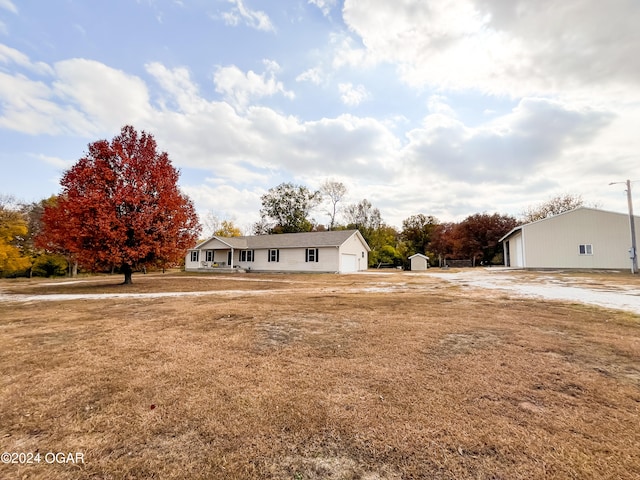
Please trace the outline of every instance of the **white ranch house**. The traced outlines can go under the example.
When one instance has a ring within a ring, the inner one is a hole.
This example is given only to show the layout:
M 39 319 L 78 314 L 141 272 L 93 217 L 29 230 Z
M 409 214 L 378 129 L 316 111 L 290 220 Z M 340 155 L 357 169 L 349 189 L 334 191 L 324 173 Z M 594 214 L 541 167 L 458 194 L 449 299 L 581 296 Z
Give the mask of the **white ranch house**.
M 579 208 L 514 228 L 500 240 L 503 244 L 505 265 L 513 268 L 550 269 L 560 268 L 573 269 L 625 269 L 631 266 L 630 251 L 631 244 L 630 235 L 630 220 L 628 215 L 580 206 Z M 639 234 L 640 218 L 634 215 L 637 239 Z
M 223 270 L 230 270 L 286 272 L 316 272 L 347 273 L 367 270 L 369 247 L 359 231 L 354 230 L 334 231 L 232 237 L 214 236 L 202 242 L 188 252 L 185 259 L 185 270 L 189 272 L 211 272 Z

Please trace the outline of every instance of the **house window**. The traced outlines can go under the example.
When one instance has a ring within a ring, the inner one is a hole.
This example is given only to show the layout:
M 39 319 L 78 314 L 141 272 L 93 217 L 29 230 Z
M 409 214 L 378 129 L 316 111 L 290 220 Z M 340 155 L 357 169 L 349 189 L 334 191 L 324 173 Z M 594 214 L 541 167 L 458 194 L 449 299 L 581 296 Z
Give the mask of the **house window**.
M 212 250 L 207 250 L 206 253 L 206 261 L 208 262 L 212 262 L 214 257 L 214 251 Z
M 307 248 L 305 252 L 305 261 L 308 262 L 318 262 L 318 249 L 316 248 Z
M 579 254 L 582 255 L 593 255 L 593 249 L 592 244 L 582 244 L 580 245 L 579 246 Z
M 240 261 L 243 262 L 253 262 L 254 260 L 254 250 L 242 250 L 240 253 Z
M 268 262 L 279 262 L 279 250 L 277 249 L 269 249 L 268 252 Z
M 191 251 L 191 261 L 194 262 L 198 262 L 199 256 L 199 251 L 195 250 L 193 251 Z

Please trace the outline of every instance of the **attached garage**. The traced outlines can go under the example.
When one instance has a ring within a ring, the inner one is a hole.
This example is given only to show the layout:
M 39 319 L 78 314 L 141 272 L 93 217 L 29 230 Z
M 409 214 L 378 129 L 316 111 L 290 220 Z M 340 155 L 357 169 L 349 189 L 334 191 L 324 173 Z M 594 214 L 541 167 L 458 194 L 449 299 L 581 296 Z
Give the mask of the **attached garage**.
M 349 273 L 358 271 L 357 260 L 357 256 L 352 254 L 341 254 L 340 267 L 340 273 Z

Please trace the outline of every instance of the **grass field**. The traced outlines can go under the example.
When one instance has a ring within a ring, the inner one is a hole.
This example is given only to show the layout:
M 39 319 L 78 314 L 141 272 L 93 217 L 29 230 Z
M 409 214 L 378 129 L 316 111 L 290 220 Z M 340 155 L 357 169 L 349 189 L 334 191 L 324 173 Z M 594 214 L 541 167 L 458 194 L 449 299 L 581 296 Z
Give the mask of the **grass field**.
M 199 276 L 173 273 L 162 275 L 136 275 L 132 286 L 117 285 L 120 277 L 98 277 L 87 282 L 1 281 L 3 292 L 30 296 L 0 303 L 0 452 L 41 453 L 40 464 L 0 464 L 1 479 L 365 479 L 640 479 L 640 316 L 585 306 L 516 298 L 502 292 L 464 288 L 427 275 L 269 275 Z M 173 297 L 99 296 L 44 301 L 38 295 L 139 293 L 184 292 Z M 83 462 L 57 462 L 48 452 L 81 453 Z

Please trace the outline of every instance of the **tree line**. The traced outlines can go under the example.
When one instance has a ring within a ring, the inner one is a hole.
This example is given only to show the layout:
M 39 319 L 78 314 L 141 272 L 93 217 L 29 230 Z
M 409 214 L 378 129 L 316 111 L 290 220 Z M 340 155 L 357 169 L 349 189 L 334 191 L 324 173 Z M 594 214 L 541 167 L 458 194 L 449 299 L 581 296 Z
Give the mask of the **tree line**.
M 270 234 L 349 229 L 359 230 L 371 248 L 368 266 L 408 266 L 408 258 L 417 252 L 429 257 L 432 265 L 445 266 L 451 259 L 462 260 L 470 266 L 504 264 L 503 251 L 499 240 L 516 226 L 538 220 L 570 210 L 584 204 L 579 195 L 565 194 L 554 197 L 538 205 L 528 207 L 519 219 L 510 215 L 478 213 L 469 216 L 459 222 L 442 222 L 433 216 L 420 213 L 406 218 L 402 223 L 402 229 L 398 230 L 384 221 L 380 211 L 367 198 L 352 204 L 340 205 L 347 193 L 346 185 L 331 179 L 325 181 L 317 191 L 311 191 L 307 186 L 283 183 L 271 189 L 261 197 L 260 219 L 253 227 L 253 234 Z M 311 215 L 319 206 L 329 218 L 328 225 L 318 224 Z
M 383 221 L 380 210 L 367 199 L 342 206 L 338 205 L 346 195 L 346 187 L 339 182 L 328 180 L 314 193 L 304 186 L 285 183 L 271 189 L 262 197 L 261 219 L 254 225 L 253 234 L 270 234 L 333 230 L 358 229 L 371 248 L 369 259 L 369 267 L 389 266 L 407 266 L 409 256 L 416 253 L 426 254 L 433 263 L 444 264 L 450 259 L 468 259 L 472 265 L 479 264 L 502 263 L 502 250 L 498 239 L 520 223 L 517 219 L 508 215 L 492 214 L 475 214 L 458 223 L 440 222 L 436 217 L 423 214 L 412 215 L 403 221 L 401 231 Z M 330 221 L 328 225 L 318 224 L 311 216 L 312 210 L 324 201 L 324 213 L 328 214 Z
M 173 167 L 166 152 L 160 152 L 152 135 L 126 125 L 112 141 L 100 140 L 89 144 L 87 153 L 62 176 L 60 194 L 31 204 L 20 203 L 8 196 L 0 196 L 0 276 L 36 275 L 40 276 L 73 275 L 79 266 L 88 271 L 117 271 L 124 275 L 124 283 L 131 283 L 132 272 L 137 269 L 170 267 L 182 262 L 187 249 L 195 244 L 202 229 L 191 200 L 178 189 L 179 172 Z M 273 234 L 345 229 L 358 229 L 372 249 L 369 258 L 370 266 L 406 266 L 408 257 L 415 253 L 427 254 L 433 264 L 444 264 L 450 259 L 465 259 L 474 264 L 502 264 L 502 250 L 498 240 L 517 225 L 554 215 L 581 205 L 582 199 L 575 195 L 558 196 L 527 210 L 520 219 L 508 215 L 480 213 L 471 215 L 459 223 L 441 222 L 433 216 L 420 213 L 403 220 L 401 231 L 387 224 L 378 209 L 367 199 L 343 205 L 348 190 L 340 181 L 326 180 L 316 192 L 303 185 L 284 183 L 272 188 L 261 197 L 260 220 L 253 225 L 253 234 Z M 229 236 L 240 236 L 240 229 L 229 220 L 215 218 L 212 233 Z M 326 225 L 316 222 L 312 216 L 319 208 L 330 219 Z

